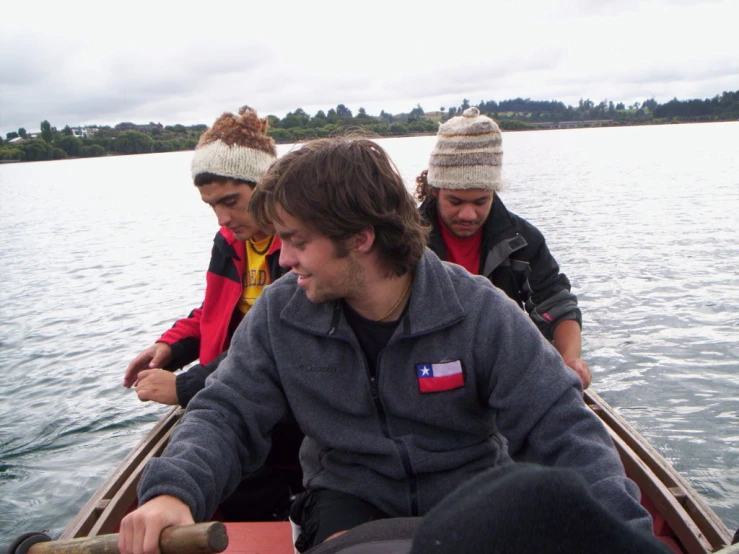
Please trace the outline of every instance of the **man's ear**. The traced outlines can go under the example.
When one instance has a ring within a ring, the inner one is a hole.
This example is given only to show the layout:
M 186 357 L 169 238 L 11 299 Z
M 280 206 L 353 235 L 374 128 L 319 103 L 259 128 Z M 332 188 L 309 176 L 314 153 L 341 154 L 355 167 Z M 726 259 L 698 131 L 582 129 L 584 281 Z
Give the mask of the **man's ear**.
M 367 253 L 371 251 L 375 240 L 375 234 L 374 227 L 368 227 L 356 233 L 352 238 L 353 248 L 360 253 Z

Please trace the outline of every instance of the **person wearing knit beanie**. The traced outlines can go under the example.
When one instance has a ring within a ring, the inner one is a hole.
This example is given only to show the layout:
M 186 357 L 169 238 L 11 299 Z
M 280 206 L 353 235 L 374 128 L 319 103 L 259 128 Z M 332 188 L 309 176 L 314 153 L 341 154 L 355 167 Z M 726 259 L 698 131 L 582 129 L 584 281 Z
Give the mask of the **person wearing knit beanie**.
M 188 317 L 179 320 L 152 345 L 141 352 L 129 363 L 124 376 L 124 387 L 134 386 L 140 400 L 185 407 L 197 392 L 204 388 L 206 378 L 216 369 L 223 358 L 237 325 L 252 306 L 265 287 L 286 272 L 279 264 L 281 243 L 271 230 L 258 228 L 247 211 L 254 188 L 277 157 L 275 143 L 267 134 L 267 120 L 259 118 L 254 108 L 243 106 L 237 114 L 224 113 L 201 136 L 194 152 L 191 165 L 192 178 L 201 199 L 213 209 L 220 227 L 215 237 L 206 280 L 205 298 L 200 307 L 192 311 Z M 275 513 L 283 511 L 289 502 L 290 487 L 299 487 L 299 474 L 286 476 L 266 466 L 253 478 L 245 481 L 222 508 L 224 518 L 267 520 Z M 297 454 L 302 435 L 296 425 L 284 425 L 275 430 L 275 452 L 281 452 L 280 464 L 298 467 Z M 174 372 L 195 360 L 201 362 L 175 376 Z
M 418 177 L 416 195 L 421 204 L 419 210 L 431 228 L 429 246 L 441 259 L 460 264 L 473 274 L 484 275 L 526 311 L 543 334 L 561 354 L 565 364 L 577 373 L 584 389 L 589 386 L 592 376 L 588 365 L 581 357 L 581 334 L 582 316 L 569 281 L 549 251 L 543 234 L 526 220 L 508 211 L 499 196 L 502 186 L 502 136 L 498 123 L 471 106 L 459 116 L 452 118 L 440 125 L 435 146 L 431 153 L 427 170 Z
M 212 182 L 217 177 L 234 179 L 256 185 L 277 157 L 275 144 L 272 138 L 267 135 L 267 121 L 259 118 L 256 111 L 248 106 L 243 106 L 236 115 L 226 112 L 216 120 L 212 127 L 205 131 L 197 144 L 191 166 L 193 180 L 197 186 L 205 185 L 207 175 Z
M 452 118 L 440 126 L 436 144 L 430 156 L 427 180 L 430 185 L 437 188 L 456 190 L 478 189 L 482 190 L 499 191 L 501 186 L 502 146 L 502 137 L 499 127 L 492 119 L 480 114 L 479 110 L 473 107 L 464 111 L 463 116 Z

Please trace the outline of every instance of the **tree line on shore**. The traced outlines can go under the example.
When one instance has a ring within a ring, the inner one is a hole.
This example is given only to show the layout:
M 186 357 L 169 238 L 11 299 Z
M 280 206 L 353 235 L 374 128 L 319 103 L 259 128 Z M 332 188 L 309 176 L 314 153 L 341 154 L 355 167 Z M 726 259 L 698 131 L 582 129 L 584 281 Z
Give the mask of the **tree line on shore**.
M 185 126 L 179 124 L 165 127 L 157 123 L 138 125 L 131 123 L 120 123 L 113 127 L 107 126 L 89 126 L 81 128 L 64 127 L 60 132 L 45 119 L 40 125 L 41 131 L 36 137 L 32 137 L 23 127 L 16 132 L 7 133 L 5 141 L 0 138 L 0 161 L 18 160 L 23 161 L 55 160 L 59 159 L 89 157 L 98 157 L 110 155 L 193 150 L 200 136 L 207 128 L 205 124 Z
M 671 100 L 663 104 L 651 99 L 629 105 L 604 100 L 597 104 L 590 100 L 580 100 L 577 106 L 570 106 L 558 101 L 541 101 L 519 98 L 497 102 L 481 100 L 476 106 L 481 112 L 494 118 L 503 130 L 528 130 L 540 128 L 634 125 L 709 121 L 739 120 L 739 92 L 728 91 L 709 99 Z M 127 154 L 192 150 L 207 126 L 203 124 L 185 126 L 180 124 L 166 126 L 152 122 L 141 125 L 126 122 L 111 126 L 64 127 L 60 132 L 45 119 L 37 136 L 32 136 L 23 127 L 0 138 L 0 161 L 31 161 Z M 426 113 L 419 104 L 409 112 L 394 115 L 383 110 L 378 116 L 369 115 L 361 106 L 355 115 L 342 103 L 326 112 L 319 110 L 313 117 L 300 108 L 281 118 L 268 114 L 269 134 L 279 143 L 289 143 L 338 135 L 353 131 L 377 137 L 392 137 L 431 134 L 436 132 L 439 123 L 460 114 L 472 104 L 465 98 L 460 105 Z

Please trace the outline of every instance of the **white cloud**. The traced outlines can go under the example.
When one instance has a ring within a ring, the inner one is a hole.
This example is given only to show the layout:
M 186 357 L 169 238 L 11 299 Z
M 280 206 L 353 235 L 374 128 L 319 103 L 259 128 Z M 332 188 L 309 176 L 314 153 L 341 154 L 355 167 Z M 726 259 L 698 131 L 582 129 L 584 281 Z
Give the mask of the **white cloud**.
M 427 111 L 461 104 L 461 100 L 500 100 L 520 96 L 576 104 L 579 98 L 631 102 L 651 97 L 659 99 L 709 97 L 726 90 L 739 90 L 739 45 L 734 37 L 739 6 L 732 0 L 709 2 L 697 0 L 577 0 L 566 5 L 542 0 L 517 3 L 492 0 L 436 7 L 409 2 L 381 0 L 358 7 L 335 1 L 265 3 L 255 4 L 222 0 L 210 1 L 194 9 L 180 3 L 134 0 L 118 5 L 89 1 L 15 3 L 5 7 L 0 27 L 0 132 L 36 127 L 43 118 L 58 126 L 88 123 L 113 124 L 122 121 L 176 123 L 211 123 L 220 113 L 248 103 L 263 113 L 283 114 L 301 107 L 311 114 L 343 103 L 355 112 L 361 105 L 370 113 L 408 111 L 419 102 Z

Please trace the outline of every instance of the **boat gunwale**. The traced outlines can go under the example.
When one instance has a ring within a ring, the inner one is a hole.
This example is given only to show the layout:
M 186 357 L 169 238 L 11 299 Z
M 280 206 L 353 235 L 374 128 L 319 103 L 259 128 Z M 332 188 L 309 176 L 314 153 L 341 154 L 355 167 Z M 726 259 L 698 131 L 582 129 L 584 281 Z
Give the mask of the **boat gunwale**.
M 655 448 L 650 445 L 642 435 L 594 391 L 586 389 L 584 396 L 586 403 L 605 424 L 627 470 L 628 476 L 638 484 L 640 488 L 658 508 L 667 508 L 666 513 L 661 513 L 689 553 L 710 553 L 727 546 L 731 541 L 731 534 L 723 522 L 707 504 L 699 494 Z
M 59 538 L 60 540 L 99 535 L 112 532 L 110 524 L 105 523 L 114 515 L 127 511 L 132 502 L 122 508 L 120 504 L 127 492 L 133 492 L 135 501 L 135 493 L 138 478 L 130 479 L 136 473 L 140 478 L 140 471 L 150 458 L 161 453 L 174 427 L 184 411 L 181 407 L 173 407 L 165 414 L 123 460 L 65 528 Z M 111 525 L 114 529 L 120 521 L 114 521 Z M 156 444 L 161 444 L 161 450 L 156 451 Z

